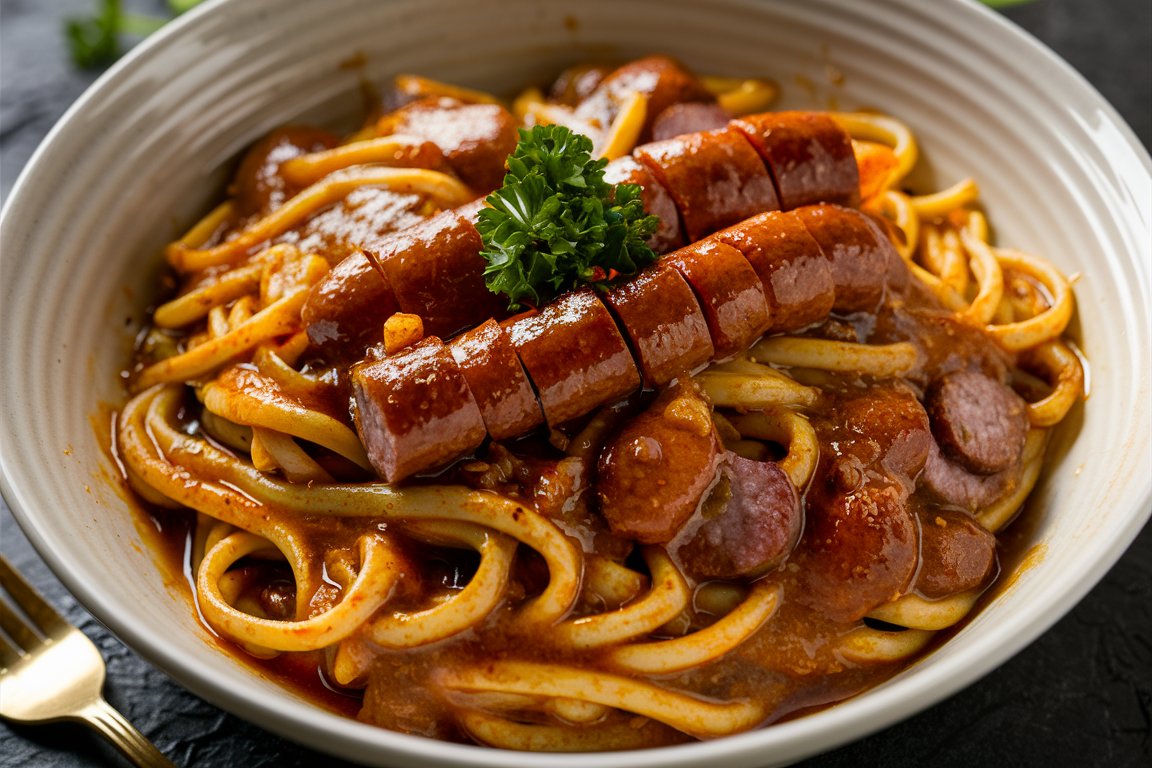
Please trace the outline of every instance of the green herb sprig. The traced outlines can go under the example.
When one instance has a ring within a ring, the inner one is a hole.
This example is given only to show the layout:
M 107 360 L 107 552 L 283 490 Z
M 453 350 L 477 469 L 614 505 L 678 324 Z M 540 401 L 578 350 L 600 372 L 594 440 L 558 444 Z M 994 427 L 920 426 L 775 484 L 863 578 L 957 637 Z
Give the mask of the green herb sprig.
M 592 159 L 592 140 L 557 124 L 520 130 L 520 141 L 507 162 L 509 168 L 501 187 L 488 196 L 476 224 L 485 245 L 480 254 L 489 262 L 483 275 L 490 291 L 508 296 L 510 310 L 544 304 L 562 292 L 585 286 L 605 288 L 617 277 L 632 275 L 658 258 L 645 242 L 660 223 L 656 216 L 645 214 L 638 184 L 612 185 L 604 180 L 605 159 Z
M 90 68 L 104 66 L 116 60 L 123 52 L 122 37 L 144 38 L 156 31 L 171 19 L 162 17 L 124 11 L 120 0 L 100 0 L 99 7 L 90 17 L 70 18 L 65 21 L 65 33 L 73 62 L 80 68 Z M 168 0 L 167 4 L 172 14 L 178 15 L 199 4 L 203 0 Z

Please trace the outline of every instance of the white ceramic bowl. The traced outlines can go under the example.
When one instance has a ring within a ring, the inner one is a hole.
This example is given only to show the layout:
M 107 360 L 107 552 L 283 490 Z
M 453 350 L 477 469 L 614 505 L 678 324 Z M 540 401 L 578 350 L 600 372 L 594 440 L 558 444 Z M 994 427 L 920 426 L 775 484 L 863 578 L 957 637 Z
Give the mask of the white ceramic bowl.
M 463 0 L 332 0 L 322 3 L 212 2 L 173 24 L 113 68 L 66 114 L 23 173 L 3 215 L 2 491 L 37 549 L 80 600 L 131 647 L 204 698 L 285 736 L 348 758 L 379 765 L 604 766 L 622 758 L 512 754 L 398 735 L 319 711 L 219 650 L 158 570 L 113 482 L 115 471 L 94 427 L 104 405 L 121 400 L 118 374 L 128 358 L 131 336 L 158 275 L 160 249 L 218 196 L 230 163 L 256 136 L 291 120 L 345 125 L 357 115 L 360 78 L 381 82 L 404 71 L 509 93 L 578 59 L 668 51 L 702 72 L 771 75 L 784 85 L 786 107 L 879 107 L 906 120 L 920 136 L 933 180 L 941 186 L 970 174 L 979 180 L 1000 243 L 1042 253 L 1068 273 L 1079 274 L 1076 333 L 1091 362 L 1091 397 L 1062 439 L 1030 506 L 1043 557 L 939 651 L 880 688 L 813 716 L 733 738 L 627 755 L 631 766 L 750 766 L 788 762 L 861 736 L 926 707 L 991 670 L 1047 629 L 1098 581 L 1138 532 L 1152 509 L 1149 327 L 1152 172 L 1148 156 L 1109 106 L 1067 65 L 986 10 L 971 2 L 807 0 L 803 3 L 756 1 L 509 0 L 500 4 Z M 340 66 L 358 52 L 364 54 L 361 70 Z

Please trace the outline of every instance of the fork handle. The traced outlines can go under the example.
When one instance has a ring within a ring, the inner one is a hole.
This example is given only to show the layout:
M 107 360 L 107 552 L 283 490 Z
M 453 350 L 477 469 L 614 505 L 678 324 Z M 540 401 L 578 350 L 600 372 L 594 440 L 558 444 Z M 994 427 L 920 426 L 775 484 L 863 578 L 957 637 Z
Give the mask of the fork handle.
M 140 768 L 176 768 L 174 764 L 168 759 L 116 709 L 101 698 L 87 705 L 76 714 L 77 718 L 101 734 L 109 741 L 133 763 Z

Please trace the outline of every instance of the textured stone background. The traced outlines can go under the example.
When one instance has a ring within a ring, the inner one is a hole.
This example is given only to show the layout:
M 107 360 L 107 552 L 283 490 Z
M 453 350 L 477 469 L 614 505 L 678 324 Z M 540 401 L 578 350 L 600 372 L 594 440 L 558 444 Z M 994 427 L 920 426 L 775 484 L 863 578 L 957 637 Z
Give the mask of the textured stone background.
M 1146 766 L 1152 753 L 1152 530 L 1149 526 L 1111 572 L 1068 616 L 1014 659 L 958 695 L 886 731 L 804 763 L 809 768 L 870 765 L 898 768 L 930 765 L 940 768 L 979 766 Z M 346 766 L 261 730 L 198 699 L 131 652 L 76 603 L 29 546 L 5 505 L 0 504 L 0 550 L 101 647 L 109 667 L 106 697 L 180 766 Z M 22 167 L 50 127 L 97 74 L 73 70 L 62 47 L 61 18 L 96 6 L 95 0 L 0 0 L 0 195 L 6 196 Z M 1147 0 L 1042 0 L 1006 11 L 1006 15 L 1048 44 L 1091 81 L 1129 122 L 1146 146 L 1152 146 L 1152 4 Z M 0 766 L 57 766 L 71 768 L 122 764 L 115 752 L 95 736 L 76 726 L 14 727 L 0 722 Z M 162 11 L 160 0 L 128 0 L 127 7 Z

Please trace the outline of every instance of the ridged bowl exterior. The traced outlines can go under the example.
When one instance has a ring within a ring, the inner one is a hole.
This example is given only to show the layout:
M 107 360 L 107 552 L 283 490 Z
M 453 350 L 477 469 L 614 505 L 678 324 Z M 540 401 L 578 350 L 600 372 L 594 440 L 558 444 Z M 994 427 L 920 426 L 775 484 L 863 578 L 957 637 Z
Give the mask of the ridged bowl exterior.
M 1152 512 L 1151 355 L 1152 162 L 1113 110 L 1068 65 L 984 8 L 962 0 L 657 1 L 599 0 L 334 0 L 288 3 L 277 0 L 217 0 L 192 12 L 134 51 L 97 82 L 54 129 L 21 176 L 2 215 L 0 460 L 4 495 L 38 550 L 81 601 L 131 647 L 202 697 L 291 739 L 372 765 L 532 766 L 759 766 L 783 764 L 856 738 L 917 712 L 990 671 L 1045 631 L 1097 582 L 1126 548 Z M 970 174 L 977 179 L 999 243 L 1042 254 L 1077 279 L 1075 336 L 1091 362 L 1091 397 L 1052 445 L 1052 459 L 1029 505 L 1043 556 L 942 648 L 884 686 L 821 713 L 742 736 L 622 756 L 531 755 L 440 743 L 388 732 L 320 711 L 219 649 L 144 545 L 114 479 L 117 471 L 99 436 L 105 406 L 122 401 L 120 373 L 160 272 L 160 250 L 218 199 L 237 155 L 263 132 L 289 121 L 351 126 L 363 108 L 359 85 L 409 71 L 507 94 L 528 83 L 544 81 L 568 62 L 669 52 L 702 73 L 768 75 L 784 86 L 784 107 L 879 108 L 906 120 L 920 137 L 927 167 L 919 181 L 940 188 Z

